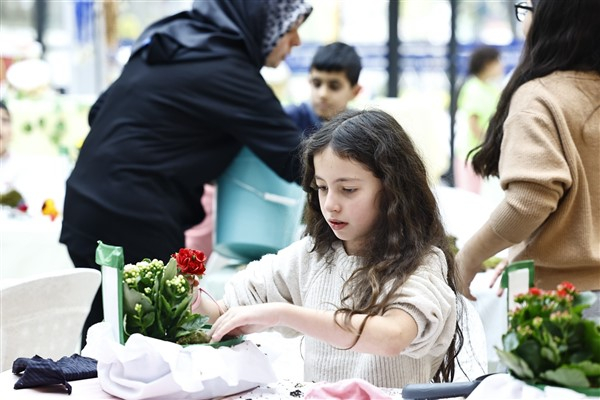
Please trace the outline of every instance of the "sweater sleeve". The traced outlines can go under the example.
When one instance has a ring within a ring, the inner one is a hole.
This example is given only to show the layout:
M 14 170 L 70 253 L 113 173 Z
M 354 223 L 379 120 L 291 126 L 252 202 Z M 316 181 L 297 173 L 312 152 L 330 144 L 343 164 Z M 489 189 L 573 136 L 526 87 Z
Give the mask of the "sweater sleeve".
M 285 302 L 300 305 L 302 304 L 300 285 L 299 268 L 303 264 L 302 259 L 306 253 L 307 238 L 294 243 L 276 254 L 270 254 L 263 256 L 260 260 L 249 263 L 245 269 L 237 273 L 226 285 L 223 299 L 226 307 L 259 304 L 270 302 Z
M 505 197 L 491 215 L 490 224 L 493 230 L 501 237 L 513 243 L 518 243 L 531 235 L 557 208 L 560 200 L 572 184 L 571 173 L 567 164 L 557 129 L 561 125 L 552 119 L 553 112 L 551 104 L 540 99 L 517 92 L 511 106 L 511 113 L 505 123 L 499 163 L 499 173 Z
M 417 324 L 418 332 L 416 338 L 402 354 L 414 358 L 419 358 L 426 355 L 439 356 L 445 353 L 454 335 L 456 326 L 456 295 L 448 285 L 446 280 L 447 272 L 447 265 L 444 254 L 437 248 L 433 254 L 426 257 L 423 263 L 404 284 L 401 289 L 400 297 L 396 304 L 401 309 L 411 315 Z

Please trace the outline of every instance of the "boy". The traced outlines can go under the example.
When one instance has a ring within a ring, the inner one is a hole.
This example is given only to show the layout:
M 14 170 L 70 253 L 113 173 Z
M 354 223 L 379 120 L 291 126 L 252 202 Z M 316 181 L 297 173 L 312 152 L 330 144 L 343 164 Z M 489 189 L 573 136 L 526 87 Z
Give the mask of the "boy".
M 322 124 L 346 109 L 348 102 L 354 99 L 361 90 L 358 80 L 362 66 L 361 60 L 354 47 L 341 42 L 335 42 L 318 49 L 313 58 L 310 67 L 309 82 L 311 90 L 310 103 L 304 102 L 300 104 L 286 107 L 286 111 L 296 124 L 305 134 L 318 129 Z

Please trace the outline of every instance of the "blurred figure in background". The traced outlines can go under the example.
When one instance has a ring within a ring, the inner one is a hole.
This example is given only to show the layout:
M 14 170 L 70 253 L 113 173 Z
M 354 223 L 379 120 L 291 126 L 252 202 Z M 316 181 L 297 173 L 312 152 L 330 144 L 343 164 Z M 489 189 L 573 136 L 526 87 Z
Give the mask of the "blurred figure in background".
M 463 293 L 472 299 L 469 286 L 484 260 L 509 247 L 509 262 L 531 259 L 535 262 L 535 286 L 550 291 L 563 281 L 571 281 L 580 291 L 592 290 L 600 297 L 600 49 L 597 42 L 600 32 L 600 0 L 574 0 L 567 2 L 551 0 L 538 0 L 515 5 L 516 15 L 528 30 L 520 61 L 502 93 L 497 110 L 490 122 L 484 141 L 473 158 L 473 168 L 482 177 L 499 176 L 504 198 L 487 221 L 459 252 L 457 258 L 463 278 Z M 600 300 L 583 313 L 600 317 Z
M 27 211 L 27 205 L 23 196 L 16 188 L 18 177 L 21 169 L 9 152 L 10 142 L 12 138 L 12 126 L 11 115 L 5 102 L 0 99 L 0 204 L 11 208 L 15 208 L 23 212 Z
M 483 46 L 474 50 L 470 58 L 468 76 L 459 92 L 458 103 L 458 113 L 463 122 L 463 130 L 455 143 L 454 176 L 456 187 L 468 190 L 477 193 L 481 192 L 482 178 L 476 175 L 472 167 L 471 162 L 467 160 L 467 153 L 482 143 L 490 119 L 496 109 L 501 90 L 499 82 L 503 75 L 503 66 L 500 53 L 496 48 L 489 46 Z
M 205 183 L 211 182 L 221 175 L 243 146 L 247 146 L 281 177 L 289 181 L 299 180 L 300 166 L 296 153 L 302 136 L 260 74 L 262 66 L 276 67 L 301 41 L 297 30 L 313 9 L 302 0 L 271 0 L 257 1 L 235 0 L 196 0 L 190 10 L 167 17 L 149 26 L 133 45 L 131 57 L 117 80 L 99 97 L 89 112 L 90 132 L 86 138 L 72 173 L 67 181 L 62 230 L 60 241 L 65 244 L 76 267 L 100 268 L 95 264 L 95 252 L 98 240 L 123 247 L 126 264 L 153 257 L 164 260 L 185 245 L 184 231 L 202 221 L 205 215 L 200 201 Z M 84 328 L 84 341 L 88 326 L 103 320 L 100 291 Z
M 304 102 L 300 104 L 286 107 L 286 111 L 292 118 L 298 127 L 305 133 L 314 131 L 320 128 L 323 122 L 327 121 L 346 110 L 348 103 L 360 93 L 361 87 L 358 83 L 359 77 L 362 67 L 360 57 L 353 46 L 340 42 L 335 42 L 319 48 L 312 59 L 309 74 L 310 96 L 310 102 Z

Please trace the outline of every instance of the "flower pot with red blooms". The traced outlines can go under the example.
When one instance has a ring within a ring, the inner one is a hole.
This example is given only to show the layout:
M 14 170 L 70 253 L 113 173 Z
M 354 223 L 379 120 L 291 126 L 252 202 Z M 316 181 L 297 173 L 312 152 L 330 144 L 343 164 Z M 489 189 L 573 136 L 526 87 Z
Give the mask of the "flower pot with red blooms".
M 206 325 L 209 317 L 191 312 L 193 286 L 198 284 L 197 278 L 201 278 L 205 272 L 206 257 L 202 251 L 183 248 L 178 252 L 173 254 L 166 266 L 162 261 L 155 259 L 145 259 L 135 264 L 125 265 L 123 272 L 123 329 L 126 340 L 135 333 L 163 340 L 187 345 L 208 343 L 210 339 L 208 331 L 211 327 Z M 239 340 L 235 343 L 230 341 L 229 345 L 238 344 Z
M 597 298 L 590 292 L 578 292 L 570 282 L 563 282 L 555 290 L 547 291 L 532 287 L 529 292 L 515 296 L 516 308 L 509 312 L 509 327 L 507 333 L 503 335 L 503 350 L 495 348 L 501 361 L 509 370 L 511 374 L 529 384 L 541 387 L 548 385 L 566 387 L 591 396 L 600 396 L 600 324 L 596 321 L 583 318 L 583 310 L 591 306 Z

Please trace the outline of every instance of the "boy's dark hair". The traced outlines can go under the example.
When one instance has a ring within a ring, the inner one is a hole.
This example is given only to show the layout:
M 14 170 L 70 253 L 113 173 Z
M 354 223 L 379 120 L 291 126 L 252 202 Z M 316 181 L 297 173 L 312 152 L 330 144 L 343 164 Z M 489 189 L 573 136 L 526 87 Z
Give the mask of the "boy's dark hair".
M 322 71 L 331 72 L 336 72 L 343 71 L 346 75 L 352 86 L 357 85 L 362 66 L 360 57 L 354 47 L 341 42 L 335 42 L 333 43 L 319 47 L 312 60 L 310 68 Z
M 481 46 L 474 50 L 470 58 L 468 74 L 471 75 L 477 75 L 481 73 L 485 68 L 489 64 L 500 59 L 500 54 L 499 50 L 494 47 L 490 46 Z
M 6 104 L 4 101 L 5 100 L 0 99 L 0 109 L 4 109 L 6 112 L 10 114 Z

